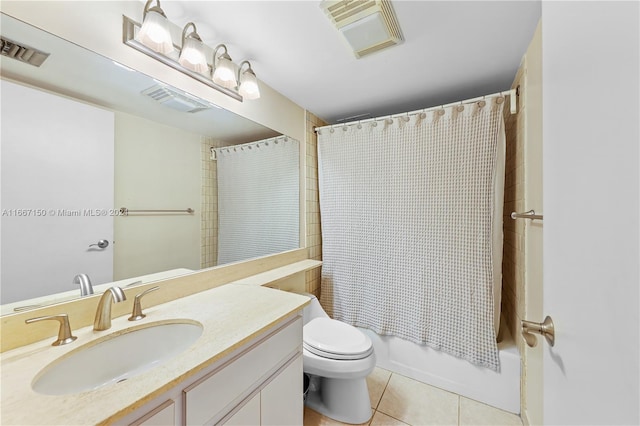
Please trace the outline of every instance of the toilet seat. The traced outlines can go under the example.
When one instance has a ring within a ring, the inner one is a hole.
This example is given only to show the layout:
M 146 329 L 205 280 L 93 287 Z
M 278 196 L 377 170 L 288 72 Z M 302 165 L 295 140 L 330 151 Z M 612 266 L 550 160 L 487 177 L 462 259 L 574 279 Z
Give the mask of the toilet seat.
M 328 318 L 315 318 L 304 326 L 303 337 L 303 348 L 317 356 L 330 359 L 341 360 L 359 360 L 368 357 L 373 351 L 373 346 L 370 338 L 351 325 L 335 320 Z

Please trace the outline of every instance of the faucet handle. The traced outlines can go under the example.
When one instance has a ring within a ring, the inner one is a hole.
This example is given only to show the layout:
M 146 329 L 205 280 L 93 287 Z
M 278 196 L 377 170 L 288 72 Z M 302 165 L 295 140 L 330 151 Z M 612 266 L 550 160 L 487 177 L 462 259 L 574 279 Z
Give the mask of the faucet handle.
M 127 319 L 130 321 L 137 321 L 142 319 L 146 317 L 142 312 L 141 304 L 140 299 L 145 295 L 160 288 L 158 285 L 154 287 L 150 288 L 135 296 L 134 301 L 133 310 L 131 316 Z
M 67 314 L 59 314 L 55 315 L 51 315 L 33 318 L 25 320 L 25 324 L 47 320 L 54 320 L 59 321 L 60 325 L 57 340 L 51 344 L 54 346 L 58 346 L 67 344 L 74 341 L 78 338 L 72 335 L 70 327 L 69 319 Z

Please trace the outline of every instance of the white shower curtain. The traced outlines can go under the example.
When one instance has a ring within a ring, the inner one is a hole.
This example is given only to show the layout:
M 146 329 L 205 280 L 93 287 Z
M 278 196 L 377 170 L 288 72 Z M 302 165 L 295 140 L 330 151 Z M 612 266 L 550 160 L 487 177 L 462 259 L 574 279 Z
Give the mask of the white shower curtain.
M 498 371 L 499 361 L 493 321 L 494 313 L 493 285 L 494 281 L 493 235 L 503 229 L 495 229 L 494 216 L 496 206 L 494 194 L 499 146 L 504 149 L 503 98 L 491 98 L 484 101 L 399 118 L 321 129 L 318 143 L 323 252 L 321 301 L 333 317 L 354 325 L 371 329 L 381 335 L 393 335 L 438 349 L 482 366 Z
M 299 150 L 298 141 L 287 137 L 278 137 L 240 145 L 215 149 L 217 162 L 218 200 L 218 255 L 217 264 L 228 263 L 294 249 L 299 247 Z

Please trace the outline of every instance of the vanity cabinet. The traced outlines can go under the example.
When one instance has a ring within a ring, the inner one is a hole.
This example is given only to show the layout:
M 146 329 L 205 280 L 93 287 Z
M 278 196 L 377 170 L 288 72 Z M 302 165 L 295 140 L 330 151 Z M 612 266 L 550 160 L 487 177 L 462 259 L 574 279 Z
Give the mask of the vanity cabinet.
M 302 357 L 298 356 L 293 359 L 276 374 L 259 388 L 259 393 L 254 393 L 241 403 L 217 424 L 228 426 L 266 425 L 303 425 L 303 411 L 295 408 L 300 406 L 302 391 Z
M 217 424 L 236 425 L 301 425 L 303 417 L 302 322 L 302 318 L 297 316 L 284 321 L 281 325 L 248 343 L 225 358 L 206 368 L 198 374 L 180 383 L 171 390 L 148 403 L 125 418 L 122 424 L 139 425 L 213 425 Z

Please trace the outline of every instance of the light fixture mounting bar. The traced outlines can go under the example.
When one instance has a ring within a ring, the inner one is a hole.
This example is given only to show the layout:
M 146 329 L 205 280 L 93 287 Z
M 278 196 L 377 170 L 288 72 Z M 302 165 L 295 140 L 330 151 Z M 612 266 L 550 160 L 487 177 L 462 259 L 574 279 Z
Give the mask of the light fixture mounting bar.
M 140 28 L 141 24 L 123 15 L 123 43 L 169 66 L 174 69 L 183 73 L 208 86 L 243 103 L 243 97 L 236 92 L 221 86 L 211 80 L 200 74 L 192 71 L 184 67 L 174 60 L 166 56 L 159 54 L 136 40 L 135 39 L 135 31 L 136 27 Z

